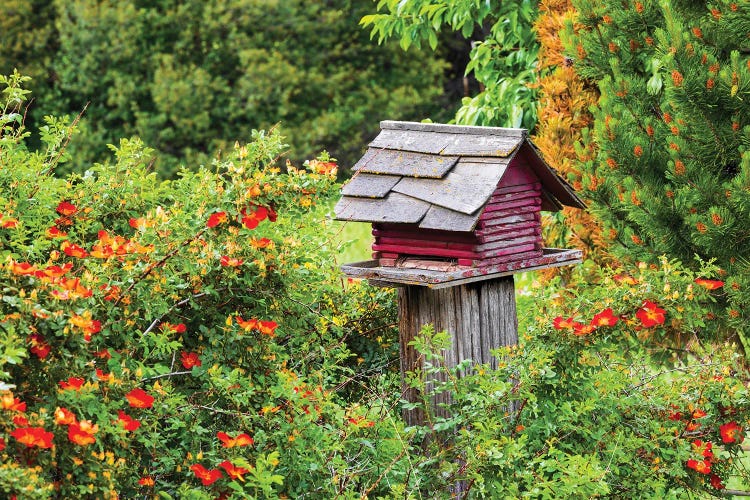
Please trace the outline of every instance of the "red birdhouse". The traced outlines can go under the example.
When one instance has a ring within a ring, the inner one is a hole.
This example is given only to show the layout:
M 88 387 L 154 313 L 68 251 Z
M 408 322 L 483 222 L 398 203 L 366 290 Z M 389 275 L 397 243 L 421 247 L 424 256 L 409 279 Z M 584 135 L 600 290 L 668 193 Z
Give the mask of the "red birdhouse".
M 373 247 L 375 261 L 362 267 L 369 268 L 421 269 L 448 272 L 455 278 L 562 265 L 581 260 L 578 250 L 543 249 L 541 234 L 541 211 L 558 211 L 565 205 L 581 208 L 586 206 L 570 186 L 543 159 L 528 137 L 526 129 L 518 129 L 384 121 L 381 125 L 381 132 L 370 145 L 366 153 L 354 167 L 355 175 L 342 189 L 342 197 L 335 208 L 336 219 L 372 223 L 374 240 Z M 396 275 L 380 272 L 383 279 Z

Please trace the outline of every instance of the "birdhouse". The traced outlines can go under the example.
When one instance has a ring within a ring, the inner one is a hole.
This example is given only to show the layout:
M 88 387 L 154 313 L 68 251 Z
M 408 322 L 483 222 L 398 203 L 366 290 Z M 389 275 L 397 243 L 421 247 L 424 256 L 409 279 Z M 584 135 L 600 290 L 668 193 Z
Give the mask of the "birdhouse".
M 342 189 L 342 197 L 334 209 L 338 220 L 368 222 L 372 224 L 374 260 L 342 267 L 345 273 L 353 276 L 412 284 L 421 280 L 430 285 L 490 274 L 502 274 L 580 262 L 580 250 L 543 249 L 541 233 L 541 211 L 558 211 L 564 206 L 584 208 L 585 204 L 568 184 L 544 160 L 523 129 L 383 121 L 379 134 L 353 168 L 354 176 Z M 434 272 L 416 275 L 397 271 L 409 269 Z

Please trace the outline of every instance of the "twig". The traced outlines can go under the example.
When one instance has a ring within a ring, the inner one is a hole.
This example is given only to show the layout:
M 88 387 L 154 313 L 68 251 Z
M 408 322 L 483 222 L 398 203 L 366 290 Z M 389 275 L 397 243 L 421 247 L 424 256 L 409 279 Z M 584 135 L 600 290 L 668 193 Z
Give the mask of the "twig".
M 182 300 L 173 305 L 168 311 L 159 317 L 154 320 L 149 326 L 141 335 L 144 336 L 152 331 L 161 321 L 165 317 L 175 309 L 184 305 L 197 298 L 199 298 L 209 294 L 206 292 L 201 292 L 190 297 Z
M 144 382 L 161 378 L 176 376 L 190 374 L 193 372 L 191 371 L 183 371 L 179 372 L 172 372 L 164 374 L 154 376 L 142 379 L 141 382 Z

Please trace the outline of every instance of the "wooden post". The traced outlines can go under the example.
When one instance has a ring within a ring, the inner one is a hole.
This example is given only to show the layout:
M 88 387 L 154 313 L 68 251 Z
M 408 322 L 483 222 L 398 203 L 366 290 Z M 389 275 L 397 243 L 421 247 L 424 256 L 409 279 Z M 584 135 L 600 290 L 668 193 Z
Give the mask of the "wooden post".
M 448 331 L 452 336 L 452 346 L 445 353 L 446 367 L 456 367 L 462 360 L 470 359 L 476 364 L 489 364 L 496 368 L 496 360 L 490 352 L 498 347 L 518 344 L 518 340 L 514 280 L 508 276 L 437 289 L 416 285 L 410 285 L 399 288 L 398 295 L 400 353 L 402 379 L 405 374 L 421 366 L 422 360 L 410 343 L 425 324 L 432 324 L 436 331 Z M 421 409 L 403 411 L 407 425 L 419 425 L 424 423 L 425 415 Z M 436 415 L 447 416 L 438 405 L 450 402 L 450 393 L 440 393 L 431 398 Z M 409 388 L 403 383 L 404 396 L 407 401 L 415 402 L 421 399 L 415 389 Z

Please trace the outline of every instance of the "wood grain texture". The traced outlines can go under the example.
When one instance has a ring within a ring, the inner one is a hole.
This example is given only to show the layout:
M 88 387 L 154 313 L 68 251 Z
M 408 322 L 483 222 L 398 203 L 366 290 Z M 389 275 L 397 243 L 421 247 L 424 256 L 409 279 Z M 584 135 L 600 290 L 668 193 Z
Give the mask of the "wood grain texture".
M 419 179 L 405 176 L 392 190 L 433 204 L 469 215 L 484 205 L 492 195 L 505 170 L 506 164 L 492 164 L 470 163 L 462 160 L 448 173 L 444 179 Z
M 344 196 L 374 198 L 384 198 L 401 179 L 401 176 L 381 175 L 376 175 L 364 173 L 358 173 L 353 177 L 342 187 L 341 192 Z
M 399 289 L 398 301 L 399 317 L 399 332 L 402 374 L 422 366 L 424 361 L 409 344 L 424 325 L 430 324 L 438 331 L 447 331 L 451 336 L 451 347 L 442 352 L 445 365 L 450 368 L 457 366 L 462 361 L 471 359 L 474 367 L 484 363 L 496 368 L 498 362 L 490 352 L 494 349 L 507 345 L 515 345 L 518 341 L 514 283 L 512 276 L 436 290 L 417 286 L 409 286 Z M 427 396 L 430 400 L 433 413 L 439 416 L 449 417 L 440 405 L 450 403 L 451 397 L 450 392 L 433 392 L 436 382 L 444 380 L 443 376 L 432 379 L 427 385 Z M 404 417 L 408 425 L 418 425 L 424 423 L 424 413 L 420 410 L 404 411 Z M 425 396 L 404 385 L 403 392 L 406 400 L 416 402 Z
M 387 197 L 380 199 L 363 198 L 343 196 L 334 207 L 334 212 L 338 220 L 349 220 L 354 221 L 379 222 L 415 223 L 420 221 L 430 208 L 429 204 L 423 201 L 392 192 Z
M 443 156 L 388 149 L 370 148 L 360 160 L 354 165 L 353 170 L 364 173 L 382 174 L 424 178 L 432 178 L 439 179 L 444 177 L 454 166 L 458 160 L 458 156 Z

